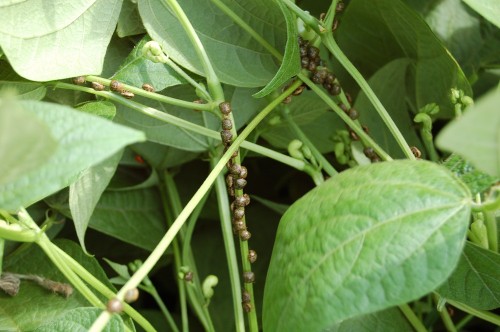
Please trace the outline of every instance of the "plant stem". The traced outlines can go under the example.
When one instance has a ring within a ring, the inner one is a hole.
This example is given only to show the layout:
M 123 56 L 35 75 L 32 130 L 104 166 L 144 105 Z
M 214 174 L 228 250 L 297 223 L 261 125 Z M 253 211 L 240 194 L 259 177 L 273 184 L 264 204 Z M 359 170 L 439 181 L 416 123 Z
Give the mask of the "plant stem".
M 215 131 L 179 118 L 158 110 L 124 98 L 118 95 L 108 91 L 97 91 L 91 88 L 83 87 L 66 83 L 58 83 L 54 86 L 57 88 L 67 89 L 81 91 L 94 94 L 111 100 L 133 109 L 141 113 L 152 117 L 163 122 L 175 125 L 179 127 L 220 141 L 221 139 L 220 134 Z M 287 165 L 300 171 L 304 171 L 308 167 L 304 162 L 283 154 L 276 151 L 245 140 L 241 145 L 241 147 L 270 158 Z
M 305 75 L 301 73 L 297 76 L 326 103 L 358 136 L 366 145 L 372 147 L 377 154 L 382 160 L 389 161 L 393 160 L 375 141 L 340 108 L 322 89 L 315 84 Z
M 245 332 L 245 323 L 243 311 L 239 299 L 242 298 L 238 266 L 237 257 L 231 224 L 231 217 L 229 209 L 229 200 L 228 200 L 226 187 L 223 175 L 219 174 L 215 183 L 220 220 L 229 273 L 231 288 L 233 303 L 233 308 L 235 320 L 235 327 L 237 332 Z M 216 159 L 213 155 L 210 160 L 213 169 L 217 163 Z
M 399 306 L 399 308 L 404 315 L 408 320 L 413 327 L 417 332 L 427 332 L 427 330 L 423 324 L 420 320 L 415 314 L 408 304 L 404 304 Z
M 457 332 L 457 328 L 454 324 L 445 306 L 441 309 L 440 311 L 438 307 L 438 311 L 445 326 L 447 331 L 450 332 Z M 436 305 L 438 305 L 440 296 L 433 292 L 432 297 Z
M 408 159 L 415 160 L 415 158 L 407 142 L 387 111 L 362 75 L 344 54 L 334 39 L 331 33 L 322 34 L 322 39 L 324 44 L 350 74 L 358 84 L 369 100 L 370 100 L 382 119 Z
M 456 326 L 457 330 L 460 331 L 467 325 L 470 320 L 474 319 L 475 316 L 469 314 L 457 323 Z
M 281 62 L 283 57 L 278 50 L 277 50 L 270 44 L 258 33 L 249 25 L 242 19 L 231 9 L 220 0 L 210 0 L 240 27 L 252 37 L 272 55 Z
M 303 10 L 299 7 L 293 2 L 289 0 L 282 0 L 282 2 L 292 10 L 304 23 L 310 27 L 319 35 L 321 35 L 322 31 L 321 31 L 319 23 L 317 19 L 311 15 L 310 15 Z
M 460 302 L 448 299 L 446 301 L 451 305 L 469 314 L 471 314 L 477 317 L 499 326 L 500 326 L 500 316 L 490 312 L 476 309 Z
M 220 101 L 224 100 L 224 94 L 219 80 L 214 70 L 207 53 L 194 28 L 185 13 L 176 0 L 165 0 L 172 10 L 187 34 L 193 46 L 204 69 L 204 71 L 207 81 L 208 89 L 213 99 L 213 100 Z
M 314 157 L 320 164 L 320 165 L 331 178 L 333 176 L 339 173 L 335 169 L 324 156 L 320 153 L 316 147 L 307 137 L 302 131 L 299 126 L 295 123 L 292 117 L 290 116 L 288 108 L 285 106 L 281 112 L 284 118 L 287 122 L 290 128 L 294 133 L 311 151 Z
M 159 295 L 156 289 L 152 283 L 151 284 L 151 285 L 147 287 L 147 291 L 154 299 L 165 317 L 170 328 L 173 332 L 179 332 L 179 330 L 173 318 L 168 309 L 165 305 L 162 299 Z
M 205 100 L 210 101 L 211 101 L 211 96 L 203 86 L 197 82 L 188 74 L 172 60 L 169 57 L 166 62 L 163 62 L 170 67 L 178 74 L 182 77 L 190 84 L 196 89 L 197 89 L 202 93 Z
M 488 242 L 489 249 L 493 251 L 498 253 L 498 237 L 497 222 L 495 216 L 495 212 L 493 211 L 485 211 L 484 214 L 485 219 L 484 222 L 487 230 Z
M 233 154 L 244 140 L 270 112 L 300 85 L 300 82 L 292 85 L 279 96 L 264 108 L 247 126 L 231 145 L 227 150 L 191 199 L 187 204 L 164 236 L 142 265 L 118 292 L 116 298 L 122 302 L 127 290 L 137 287 L 157 263 L 196 206 L 208 191 Z M 110 319 L 110 314 L 104 310 L 91 327 L 91 332 L 102 331 Z

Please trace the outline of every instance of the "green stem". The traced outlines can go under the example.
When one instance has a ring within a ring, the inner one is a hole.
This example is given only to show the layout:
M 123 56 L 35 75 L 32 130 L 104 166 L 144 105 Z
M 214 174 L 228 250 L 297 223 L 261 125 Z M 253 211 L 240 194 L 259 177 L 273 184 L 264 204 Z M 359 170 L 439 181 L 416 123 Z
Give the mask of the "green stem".
M 146 291 L 153 297 L 159 307 L 161 312 L 162 312 L 165 317 L 170 328 L 173 332 L 179 332 L 179 330 L 173 318 L 168 309 L 165 305 L 162 299 L 159 295 L 156 289 L 152 283 L 151 284 L 151 285 L 146 287 Z
M 372 103 L 381 118 L 388 128 L 408 159 L 415 160 L 415 157 L 405 139 L 387 111 L 373 91 L 366 80 L 365 80 L 361 74 L 345 55 L 339 47 L 331 34 L 324 34 L 322 37 L 323 43 L 349 73 L 354 79 L 365 93 L 367 97 Z
M 122 301 L 127 290 L 136 288 L 152 269 L 160 259 L 193 210 L 210 188 L 215 181 L 217 177 L 222 171 L 233 154 L 239 147 L 244 140 L 271 111 L 278 105 L 300 85 L 300 82 L 293 84 L 261 111 L 247 126 L 231 145 L 187 204 L 164 236 L 142 265 L 118 292 L 116 298 Z M 109 313 L 105 310 L 92 325 L 92 331 L 102 331 L 110 319 Z
M 278 50 L 277 50 L 270 44 L 258 33 L 249 25 L 242 19 L 239 16 L 220 0 L 211 0 L 213 3 L 240 27 L 252 37 L 272 55 L 281 62 L 283 57 Z
M 487 311 L 479 310 L 469 306 L 460 302 L 448 299 L 447 298 L 447 302 L 451 305 L 469 314 L 471 314 L 477 317 L 494 324 L 498 326 L 500 326 L 500 316 Z
M 211 97 L 207 90 L 203 86 L 198 83 L 188 74 L 172 60 L 169 57 L 164 63 L 170 67 L 196 89 L 200 91 L 203 95 L 204 99 L 208 101 L 211 101 Z
M 237 257 L 231 224 L 231 217 L 229 209 L 229 202 L 225 183 L 223 175 L 220 174 L 215 183 L 221 226 L 224 244 L 230 279 L 233 302 L 233 310 L 235 319 L 236 331 L 241 332 L 245 331 L 245 323 L 244 316 L 240 300 L 242 298 L 238 267 Z M 216 159 L 212 156 L 210 160 L 213 169 L 217 163 Z
M 498 236 L 497 223 L 494 211 L 485 211 L 484 214 L 485 219 L 484 221 L 487 231 L 489 249 L 493 251 L 498 253 Z
M 457 330 L 460 331 L 473 319 L 474 319 L 475 316 L 468 314 L 470 315 L 468 315 L 459 321 L 456 325 Z
M 445 326 L 447 331 L 450 332 L 457 332 L 457 328 L 454 324 L 445 306 L 440 310 L 438 310 L 438 311 Z M 440 297 L 436 294 L 435 293 L 431 295 L 433 299 L 434 300 L 436 305 L 438 306 Z
M 195 124 L 150 107 L 143 106 L 142 104 L 126 99 L 118 95 L 108 91 L 97 91 L 91 88 L 83 87 L 65 83 L 57 83 L 55 87 L 58 88 L 76 90 L 94 94 L 111 100 L 133 109 L 141 113 L 152 117 L 163 122 L 171 124 L 176 126 L 199 134 L 208 137 L 221 141 L 220 134 L 216 131 Z M 245 140 L 241 145 L 241 147 L 270 158 L 287 165 L 300 171 L 305 171 L 307 165 L 302 161 L 293 158 L 273 150 Z
M 128 91 L 132 92 L 136 95 L 142 96 L 152 100 L 184 108 L 191 110 L 208 111 L 212 111 L 213 105 L 209 103 L 205 104 L 201 104 L 193 102 L 190 102 L 179 99 L 166 96 L 153 92 L 149 92 L 140 88 L 136 87 L 122 83 L 124 89 Z M 93 82 L 97 82 L 102 84 L 106 86 L 109 86 L 112 80 L 103 78 L 97 76 L 90 75 L 86 76 L 86 80 Z M 76 86 L 72 84 L 57 82 L 55 84 L 55 88 L 69 88 L 74 90 L 78 90 L 71 87 L 76 87 L 85 88 L 80 86 Z M 105 91 L 95 91 L 98 92 L 107 92 Z M 87 88 L 91 90 L 95 90 L 91 88 Z M 100 95 L 99 93 L 95 93 L 96 95 Z M 53 84 L 52 82 L 47 84 Z
M 282 2 L 292 10 L 304 23 L 310 27 L 319 35 L 321 35 L 323 29 L 322 28 L 317 19 L 311 15 L 310 15 L 303 10 L 299 7 L 293 2 L 289 0 L 282 0 Z
M 375 141 L 340 108 L 322 89 L 315 84 L 305 75 L 302 73 L 297 76 L 309 87 L 346 123 L 358 136 L 366 145 L 372 147 L 377 154 L 383 160 L 387 161 L 391 161 L 392 159 Z
M 325 17 L 325 21 L 324 24 L 328 32 L 332 31 L 334 19 L 335 18 L 337 5 L 339 0 L 332 0 L 332 1 L 328 10 Z
M 288 108 L 285 106 L 283 109 L 282 114 L 284 118 L 287 122 L 290 128 L 294 133 L 311 151 L 315 159 L 319 162 L 321 166 L 330 177 L 331 177 L 339 173 L 335 169 L 323 155 L 318 151 L 316 147 L 307 137 L 302 131 L 299 126 L 295 123 L 292 117 L 290 116 Z
M 185 13 L 176 0 L 165 0 L 172 10 L 187 34 L 193 46 L 204 69 L 204 72 L 207 80 L 208 90 L 212 96 L 213 100 L 220 101 L 224 100 L 224 94 L 219 80 L 214 70 L 208 55 L 195 30 Z
M 413 327 L 417 332 L 427 332 L 427 330 L 423 324 L 420 320 L 415 314 L 408 304 L 404 304 L 399 306 L 399 308 L 404 315 L 408 320 Z

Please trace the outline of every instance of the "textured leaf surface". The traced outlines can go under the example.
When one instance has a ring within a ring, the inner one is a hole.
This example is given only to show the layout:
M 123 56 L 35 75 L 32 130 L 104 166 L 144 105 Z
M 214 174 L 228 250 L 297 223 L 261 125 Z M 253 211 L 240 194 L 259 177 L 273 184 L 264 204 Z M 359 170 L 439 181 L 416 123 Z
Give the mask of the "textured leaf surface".
M 495 0 L 463 0 L 464 2 L 480 14 L 485 18 L 495 25 L 500 28 L 500 4 Z
M 468 242 L 465 248 L 458 265 L 454 272 L 444 285 L 440 287 L 438 291 L 443 297 L 462 302 L 475 308 L 482 310 L 491 310 L 500 307 L 500 254 L 487 250 Z
M 67 298 L 62 297 L 47 290 L 29 281 L 22 281 L 19 293 L 14 297 L 10 297 L 2 293 L 0 297 L 0 331 L 32 331 L 41 325 L 57 319 L 68 311 L 75 308 L 89 306 L 88 302 L 76 291 Z M 39 247 L 33 245 L 23 251 L 8 257 L 4 262 L 4 270 L 14 273 L 29 274 L 35 274 L 56 281 L 67 283 L 64 277 L 47 257 Z M 73 242 L 64 240 L 54 242 L 83 266 L 93 275 L 110 288 L 115 289 L 109 282 L 104 272 L 95 258 L 85 255 L 79 246 Z M 70 329 L 66 331 L 74 331 Z
M 65 1 L 61 0 L 50 1 L 26 0 L 28 1 L 6 2 L 0 3 L 0 44 L 11 64 L 18 74 L 31 80 L 40 81 L 45 81 L 88 74 L 99 74 L 102 70 L 103 63 L 106 50 L 116 25 L 120 11 L 122 0 Z
M 285 6 L 282 2 L 278 2 L 279 6 L 285 17 L 287 29 L 287 41 L 284 55 L 281 66 L 276 74 L 270 82 L 260 91 L 253 96 L 259 98 L 264 97 L 279 87 L 292 77 L 298 74 L 301 69 L 300 60 L 299 48 L 297 40 L 298 32 L 296 18 L 288 7 Z
M 129 0 L 124 0 L 117 25 L 117 35 L 121 38 L 134 35 L 141 34 L 146 32 L 139 14 L 137 6 L 137 1 Z
M 476 168 L 493 176 L 500 176 L 500 111 L 498 106 L 500 102 L 500 92 L 494 91 L 482 98 L 468 111 L 461 117 L 444 128 L 437 138 L 436 143 L 440 148 L 457 153 L 472 163 Z
M 319 331 L 349 318 L 377 311 L 415 299 L 429 292 L 445 281 L 457 264 L 464 242 L 470 214 L 469 198 L 470 193 L 464 184 L 460 182 L 445 168 L 426 161 L 396 161 L 353 168 L 341 173 L 310 192 L 292 205 L 281 219 L 265 286 L 263 317 L 264 330 L 274 331 L 307 330 Z
M 102 117 L 109 120 L 112 120 L 116 114 L 116 107 L 113 103 L 106 101 L 95 101 L 93 102 L 89 102 L 82 105 L 77 108 L 79 110 L 84 112 Z
M 55 320 L 41 326 L 33 332 L 84 332 L 88 331 L 96 319 L 98 318 L 102 311 L 101 309 L 89 307 L 87 308 L 77 308 L 66 312 Z M 102 331 L 107 332 L 121 332 L 125 330 L 122 318 L 118 315 L 113 315 L 110 321 Z
M 2 186 L 33 170 L 46 162 L 57 149 L 57 142 L 53 136 L 47 123 L 43 122 L 34 115 L 26 110 L 18 103 L 14 100 L 4 99 L 0 101 L 0 192 Z
M 47 90 L 45 86 L 39 83 L 27 82 L 4 81 L 0 81 L 0 96 L 6 92 L 10 92 L 14 91 L 16 95 L 16 98 L 21 99 L 40 100 L 44 98 Z M 1 73 L 0 77 L 2 77 Z
M 339 324 L 334 327 L 325 330 L 325 332 L 391 332 L 412 331 L 413 329 L 406 318 L 398 308 L 392 308 L 374 313 L 348 319 Z
M 192 23 L 201 41 L 220 80 L 225 83 L 236 86 L 245 87 L 257 87 L 266 85 L 278 70 L 278 66 L 274 57 L 218 8 L 208 0 L 182 0 L 178 2 Z M 165 1 L 159 0 L 145 0 L 139 2 L 139 11 L 149 35 L 161 44 L 164 51 L 182 66 L 197 74 L 203 75 L 203 69 L 198 57 L 182 26 L 169 9 Z M 278 50 L 284 50 L 286 35 L 284 18 L 278 7 L 273 1 L 263 0 L 248 1 L 239 0 L 235 1 L 224 1 L 231 9 Z
M 45 163 L 16 179 L 7 182 L 0 186 L 0 204 L 2 208 L 15 210 L 22 206 L 27 206 L 67 186 L 75 180 L 80 172 L 102 161 L 128 144 L 144 140 L 144 136 L 141 132 L 115 124 L 109 121 L 77 111 L 68 107 L 49 103 L 32 101 L 20 101 L 21 107 L 33 114 L 50 129 L 50 133 L 58 143 L 57 149 Z

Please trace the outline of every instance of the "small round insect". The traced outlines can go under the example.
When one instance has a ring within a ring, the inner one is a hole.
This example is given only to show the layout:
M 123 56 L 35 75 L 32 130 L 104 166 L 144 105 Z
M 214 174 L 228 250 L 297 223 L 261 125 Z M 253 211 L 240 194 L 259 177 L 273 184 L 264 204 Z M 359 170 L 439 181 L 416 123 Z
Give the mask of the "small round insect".
M 238 207 L 243 207 L 247 205 L 246 203 L 247 201 L 245 197 L 243 196 L 238 196 L 240 197 L 236 197 L 234 201 L 234 205 Z
M 245 215 L 245 208 L 243 207 L 238 207 L 238 208 L 234 210 L 233 215 L 234 218 L 237 219 L 242 219 Z
M 290 95 L 286 97 L 282 102 L 284 104 L 289 104 L 292 100 L 292 95 Z
M 308 57 L 302 57 L 301 60 L 301 67 L 304 68 L 308 68 L 310 61 Z
M 93 82 L 91 83 L 94 90 L 99 91 L 103 91 L 105 89 L 104 85 L 98 82 Z
M 318 57 L 319 57 L 320 49 L 314 46 L 310 46 L 307 50 L 307 56 L 308 54 L 309 59 L 314 59 Z
M 254 283 L 255 281 L 255 274 L 253 272 L 249 271 L 243 273 L 243 281 L 246 283 Z
M 228 174 L 226 177 L 226 184 L 228 188 L 229 188 L 233 187 L 234 181 L 234 177 L 232 175 Z
M 337 18 L 335 18 L 332 25 L 332 31 L 336 31 L 337 30 L 340 23 L 339 19 Z
M 222 128 L 225 130 L 231 130 L 233 127 L 232 121 L 230 119 L 226 118 L 222 120 Z
M 350 108 L 352 109 L 349 109 L 348 113 L 347 113 L 349 117 L 353 120 L 355 120 L 359 118 L 359 112 L 354 108 Z
M 414 146 L 410 147 L 410 148 L 413 154 L 416 158 L 421 158 L 422 154 L 420 150 L 417 147 Z
M 239 177 L 243 179 L 246 179 L 248 175 L 248 171 L 246 167 L 245 166 L 241 166 L 240 172 L 239 173 Z
M 339 103 L 338 106 L 346 113 L 349 111 L 346 105 L 342 103 Z
M 352 140 L 357 141 L 359 140 L 359 136 L 351 129 L 349 129 L 349 134 Z
M 375 156 L 376 156 L 376 154 L 373 148 L 371 147 L 365 147 L 363 151 L 365 156 L 371 159 Z
M 230 174 L 234 175 L 235 176 L 239 176 L 241 172 L 242 166 L 239 164 L 235 163 L 231 165 L 229 169 Z
M 342 12 L 345 8 L 345 3 L 341 2 L 338 2 L 336 8 L 336 12 L 338 13 Z
M 251 233 L 247 230 L 245 229 L 246 230 L 241 230 L 239 233 L 240 240 L 244 241 L 248 241 L 251 237 Z
M 109 313 L 121 313 L 123 310 L 123 305 L 121 301 L 119 299 L 115 298 L 110 300 L 109 300 L 107 304 L 106 309 Z
M 81 85 L 85 83 L 85 77 L 83 76 L 77 76 L 79 77 L 74 77 L 73 79 L 73 83 L 79 85 Z
M 301 58 L 302 57 L 306 57 L 308 52 L 307 51 L 307 47 L 303 46 L 300 46 L 299 50 Z
M 350 104 L 354 103 L 353 102 L 352 96 L 348 93 L 346 92 L 345 94 L 346 98 L 349 103 Z
M 299 86 L 296 90 L 293 91 L 292 95 L 297 96 L 301 94 L 304 90 L 305 89 L 305 85 L 303 85 Z
M 223 102 L 219 104 L 219 108 L 222 114 L 227 115 L 229 115 L 231 112 L 232 111 L 231 106 L 229 102 Z
M 332 89 L 333 85 L 333 83 L 328 83 L 330 82 L 327 81 L 323 82 L 323 87 L 328 91 L 330 91 Z
M 134 93 L 130 92 L 131 91 L 122 90 L 120 93 L 122 96 L 128 99 L 133 99 L 131 98 L 135 97 Z
M 316 70 L 317 66 L 316 62 L 312 61 L 310 61 L 307 67 L 308 70 L 312 72 L 314 72 Z
M 232 133 L 228 130 L 223 130 L 220 132 L 222 141 L 224 145 L 229 145 L 231 142 L 233 137 Z
M 244 195 L 242 196 L 245 201 L 245 205 L 248 206 L 250 203 L 250 197 L 249 195 L 245 193 L 246 194 L 242 194 Z
M 242 303 L 242 307 L 244 312 L 247 313 L 251 312 L 252 308 L 252 307 L 251 303 Z
M 124 298 L 125 302 L 130 303 L 136 301 L 139 297 L 139 290 L 137 289 L 138 288 L 128 289 L 124 296 Z
M 147 83 L 145 83 L 142 85 L 142 89 L 149 92 L 155 92 L 155 90 L 153 86 Z
M 251 301 L 251 296 L 249 292 L 245 290 L 243 290 L 242 295 L 242 303 L 250 303 Z
M 257 259 L 257 255 L 256 251 L 252 250 L 249 250 L 248 257 L 248 259 L 250 263 L 254 263 Z
M 237 232 L 242 232 L 246 230 L 246 226 L 244 222 L 240 220 L 241 221 L 237 221 L 233 222 L 233 229 Z
M 369 130 L 368 126 L 364 125 L 362 125 L 362 127 L 363 131 L 367 134 L 369 134 Z
M 334 83 L 332 86 L 332 87 L 329 91 L 331 95 L 336 96 L 340 94 L 341 90 L 341 88 L 339 84 Z
M 184 277 L 184 281 L 189 282 L 191 282 L 193 279 L 193 272 L 191 271 L 189 271 L 185 273 Z
M 235 186 L 234 184 L 235 189 L 242 189 L 246 186 L 247 182 L 245 179 L 241 178 L 240 178 L 235 181 Z
M 110 83 L 110 89 L 114 91 L 121 92 L 123 89 L 123 84 L 116 80 L 112 80 Z
M 334 74 L 330 72 L 327 72 L 325 79 L 325 81 L 331 84 L 333 84 L 336 78 Z

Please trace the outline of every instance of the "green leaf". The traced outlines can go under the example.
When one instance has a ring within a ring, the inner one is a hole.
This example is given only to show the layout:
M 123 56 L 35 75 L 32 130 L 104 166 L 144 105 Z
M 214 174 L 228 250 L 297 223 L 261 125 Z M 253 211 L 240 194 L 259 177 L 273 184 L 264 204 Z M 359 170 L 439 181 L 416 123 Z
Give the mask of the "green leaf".
M 445 168 L 430 162 L 404 160 L 368 165 L 347 170 L 335 176 L 294 203 L 281 219 L 265 286 L 263 317 L 264 330 L 273 331 L 307 330 L 319 331 L 349 318 L 370 313 L 414 300 L 431 291 L 444 282 L 456 266 L 464 243 L 470 215 L 470 193 L 464 184 L 459 181 Z
M 406 104 L 406 90 L 405 81 L 407 74 L 407 69 L 411 62 L 408 58 L 401 58 L 390 62 L 376 72 L 368 81 L 373 90 L 385 107 L 394 122 L 402 133 L 407 143 L 411 146 L 416 146 L 423 151 L 420 141 L 415 131 L 415 127 Z M 404 154 L 398 144 L 364 92 L 361 92 L 354 105 L 355 109 L 359 111 L 361 123 L 369 124 L 370 134 L 375 141 L 390 155 L 394 158 L 405 158 Z
M 18 99 L 41 100 L 44 98 L 47 90 L 46 87 L 39 83 L 27 82 L 4 81 L 0 81 L 0 96 L 13 91 Z
M 500 177 L 500 114 L 498 107 L 500 100 L 500 91 L 493 91 L 481 98 L 474 106 L 458 119 L 447 125 L 441 132 L 437 138 L 436 143 L 439 148 L 457 153 L 469 161 L 479 170 L 496 177 Z
M 438 290 L 441 296 L 464 303 L 480 310 L 492 310 L 500 307 L 500 277 L 498 273 L 500 270 L 500 254 L 484 249 L 469 242 L 467 242 L 457 267 L 446 283 L 441 286 Z
M 349 58 L 364 75 L 370 76 L 377 70 L 392 60 L 400 58 L 408 58 L 412 60 L 411 70 L 406 82 L 409 89 L 409 101 L 413 104 L 413 108 L 417 110 L 430 103 L 439 104 L 441 111 L 437 116 L 446 118 L 453 116 L 453 106 L 448 98 L 451 87 L 463 90 L 468 97 L 472 93 L 469 83 L 459 66 L 422 18 L 421 16 L 400 0 L 379 0 L 375 2 L 370 0 L 352 0 L 343 15 L 337 35 L 339 44 Z
M 140 132 L 118 125 L 106 120 L 77 111 L 68 107 L 44 102 L 28 101 L 21 101 L 20 106 L 35 116 L 50 129 L 51 134 L 59 144 L 55 152 L 48 161 L 20 177 L 7 182 L 0 186 L 0 206 L 5 209 L 16 210 L 21 206 L 27 206 L 67 186 L 76 180 L 80 172 L 104 160 L 128 144 L 144 140 L 144 135 Z M 15 145 L 8 148 L 15 148 Z
M 403 314 L 398 308 L 392 308 L 370 314 L 360 316 L 345 320 L 334 327 L 325 330 L 325 332 L 390 332 L 413 331 L 413 328 Z
M 159 63 L 155 63 L 145 58 L 142 54 L 142 49 L 145 43 L 151 40 L 149 37 L 144 37 L 136 46 L 125 60 L 113 77 L 113 78 L 122 82 L 133 86 L 140 87 L 145 83 L 151 84 L 157 92 L 163 90 L 168 87 L 186 83 L 185 80 L 178 75 L 175 71 L 165 64 Z
M 500 6 L 497 0 L 463 0 L 464 2 L 481 15 L 489 21 L 495 25 L 500 28 Z
M 116 107 L 113 103 L 106 101 L 91 101 L 93 102 L 88 102 L 81 105 L 76 108 L 79 110 L 91 114 L 96 115 L 109 120 L 112 120 L 116 114 Z
M 255 98 L 261 98 L 272 92 L 286 82 L 292 77 L 298 74 L 301 69 L 299 48 L 297 39 L 298 33 L 296 17 L 295 16 L 286 5 L 279 1 L 277 2 L 285 18 L 287 29 L 287 39 L 284 56 L 279 70 L 273 78 L 264 88 L 254 95 Z
M 217 75 L 222 82 L 239 87 L 258 87 L 266 85 L 272 78 L 278 69 L 275 59 L 265 48 L 258 43 L 209 0 L 182 0 L 178 2 L 194 27 L 208 55 Z M 160 43 L 164 51 L 178 64 L 199 75 L 204 75 L 202 65 L 181 24 L 169 9 L 165 1 L 161 0 L 148 0 L 139 2 L 139 11 L 149 35 L 156 41 Z M 239 0 L 237 1 L 224 1 L 235 13 L 260 34 L 272 45 L 279 50 L 285 49 L 286 35 L 284 18 L 275 2 L 266 0 L 247 1 Z
M 23 108 L 21 104 L 12 99 L 0 99 L 0 189 L 9 182 L 14 181 L 43 164 L 53 155 L 57 148 L 58 144 L 51 132 L 48 124 L 42 121 L 33 114 Z
M 75 183 L 71 184 L 69 190 L 69 205 L 76 232 L 82 249 L 87 252 L 84 239 L 87 228 L 94 209 L 98 202 L 102 194 L 108 185 L 115 172 L 123 152 L 119 151 L 99 164 L 85 170 L 83 172 Z
M 44 324 L 57 319 L 74 308 L 85 307 L 89 305 L 88 301 L 75 290 L 68 299 L 47 290 L 30 281 L 22 281 L 19 293 L 12 298 L 5 295 L 0 296 L 0 331 L 31 331 Z M 64 277 L 38 246 L 32 245 L 24 250 L 19 250 L 5 259 L 4 264 L 4 270 L 13 273 L 29 275 L 36 275 L 60 282 L 67 283 Z M 76 260 L 88 271 L 111 289 L 115 290 L 95 258 L 87 256 L 76 243 L 65 240 L 59 240 L 54 243 Z M 104 297 L 97 295 L 104 301 Z
M 28 0 L 29 1 L 4 2 L 0 6 L 0 45 L 16 72 L 20 75 L 31 80 L 44 81 L 89 74 L 99 74 L 102 70 L 105 53 L 117 22 L 122 0 L 103 0 L 72 2 L 61 0 L 47 2 Z
M 85 308 L 78 308 L 66 311 L 65 313 L 52 321 L 37 328 L 34 332 L 84 332 L 88 331 L 94 322 L 102 312 L 102 310 L 98 308 L 89 307 Z M 107 332 L 120 332 L 125 331 L 124 323 L 122 319 L 119 315 L 113 315 L 110 321 L 102 331 Z
M 137 5 L 137 1 L 125 0 L 123 3 L 119 17 L 117 25 L 117 35 L 121 38 L 135 35 L 145 33 L 145 29 L 142 23 L 138 10 Z

